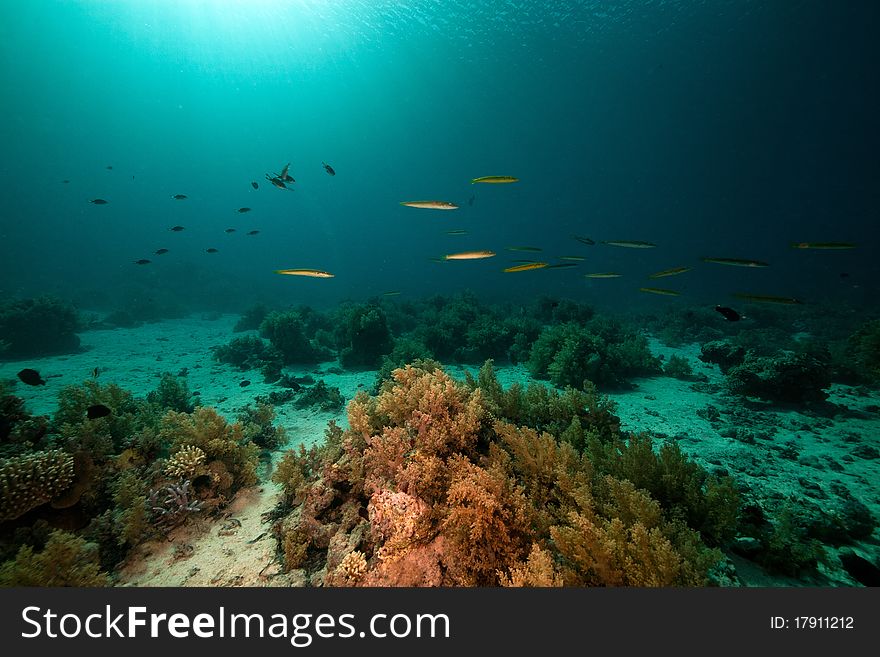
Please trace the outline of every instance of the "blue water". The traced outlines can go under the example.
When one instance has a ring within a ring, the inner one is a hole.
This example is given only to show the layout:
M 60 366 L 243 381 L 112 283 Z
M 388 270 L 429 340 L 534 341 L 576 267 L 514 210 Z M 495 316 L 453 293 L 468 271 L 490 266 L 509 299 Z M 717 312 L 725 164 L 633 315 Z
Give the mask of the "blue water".
M 470 289 L 487 298 L 522 298 L 550 293 L 617 308 L 648 308 L 677 301 L 638 293 L 646 274 L 670 266 L 695 266 L 695 272 L 676 278 L 674 287 L 693 303 L 718 303 L 734 291 L 790 296 L 817 303 L 835 301 L 866 310 L 877 296 L 880 271 L 875 254 L 879 172 L 877 7 L 874 3 L 815 1 L 432 2 L 389 2 L 369 0 L 69 2 L 36 0 L 0 7 L 1 143 L 0 295 L 7 297 L 52 292 L 88 308 L 113 308 L 131 297 L 152 296 L 195 309 L 239 310 L 256 300 L 323 305 L 398 290 L 411 297 Z M 511 245 L 541 246 L 543 259 L 582 254 L 587 260 L 571 270 L 502 274 L 513 259 L 532 256 L 504 250 Z M 657 242 L 658 248 L 642 251 L 577 243 L 570 235 Z M 492 249 L 499 255 L 487 261 L 434 263 L 429 258 L 469 249 Z M 703 264 L 702 255 L 770 261 L 767 269 L 748 270 Z M 790 241 L 852 241 L 860 248 L 838 252 L 796 251 Z M 274 275 L 275 268 L 313 267 L 334 272 L 334 279 L 295 279 Z M 401 207 L 400 200 L 453 200 L 461 209 L 444 213 Z M 263 177 L 291 162 L 292 193 L 272 188 Z M 472 177 L 509 174 L 521 179 L 514 185 L 470 185 Z M 613 270 L 625 274 L 618 280 L 586 281 L 584 272 Z M 331 163 L 338 175 L 328 176 L 321 162 Z

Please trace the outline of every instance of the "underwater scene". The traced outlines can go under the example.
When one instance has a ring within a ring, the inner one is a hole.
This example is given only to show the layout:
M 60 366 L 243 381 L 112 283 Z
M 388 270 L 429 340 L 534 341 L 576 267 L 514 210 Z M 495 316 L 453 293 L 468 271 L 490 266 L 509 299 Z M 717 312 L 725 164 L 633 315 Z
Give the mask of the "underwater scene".
M 880 584 L 880 263 L 877 3 L 822 0 L 443 0 L 150 0 L 125 2 L 34 0 L 0 7 L 2 178 L 0 228 L 0 586 L 513 586 L 860 587 Z

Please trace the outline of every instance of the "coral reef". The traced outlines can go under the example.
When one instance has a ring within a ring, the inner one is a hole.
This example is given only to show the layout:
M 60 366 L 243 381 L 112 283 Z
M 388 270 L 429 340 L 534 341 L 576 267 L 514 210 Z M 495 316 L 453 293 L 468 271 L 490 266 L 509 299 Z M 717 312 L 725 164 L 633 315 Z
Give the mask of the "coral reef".
M 272 405 L 258 402 L 255 408 L 249 405 L 243 408 L 237 417 L 237 421 L 242 427 L 244 437 L 259 447 L 271 450 L 277 449 L 286 443 L 287 437 L 283 427 L 272 425 L 275 418 L 275 411 Z
M 333 355 L 331 351 L 322 345 L 310 340 L 306 331 L 310 315 L 300 311 L 288 310 L 290 311 L 274 311 L 269 313 L 260 325 L 260 332 L 262 336 L 270 341 L 272 345 L 281 355 L 284 364 L 308 364 L 332 359 Z
M 832 384 L 828 364 L 809 354 L 784 352 L 774 357 L 757 356 L 752 352 L 748 352 L 741 364 L 731 367 L 727 372 L 727 386 L 732 393 L 745 396 L 750 396 L 773 402 L 796 403 L 823 402 L 829 395 L 825 390 Z
M 183 447 L 168 459 L 166 464 L 165 471 L 168 476 L 178 479 L 189 479 L 193 477 L 199 468 L 205 461 L 206 457 L 205 453 L 201 448 L 191 445 Z
M 5 346 L 0 354 L 5 358 L 16 359 L 75 352 L 79 350 L 80 342 L 76 332 L 81 328 L 79 314 L 72 305 L 50 295 L 36 298 L 8 301 L 0 305 L 0 340 Z
M 239 487 L 253 485 L 257 480 L 258 448 L 244 437 L 241 424 L 229 424 L 211 407 L 200 407 L 190 414 L 170 411 L 162 418 L 159 433 L 160 438 L 171 445 L 171 452 L 175 453 L 183 449 L 197 447 L 205 453 L 205 464 L 198 467 L 193 480 L 193 487 L 207 486 L 214 494 L 229 498 Z
M 325 412 L 336 412 L 341 410 L 345 406 L 345 401 L 340 392 L 339 388 L 329 386 L 323 381 L 318 381 L 317 383 L 300 391 L 293 405 L 299 409 L 310 407 L 316 407 Z
M 556 386 L 581 388 L 586 380 L 600 387 L 629 387 L 631 377 L 652 375 L 660 372 L 660 361 L 650 353 L 645 337 L 616 322 L 600 318 L 596 318 L 583 326 L 571 323 L 546 327 L 532 346 L 528 366 L 532 375 L 538 378 L 549 378 Z
M 694 585 L 704 583 L 720 554 L 704 545 L 697 530 L 687 525 L 676 508 L 668 509 L 629 482 L 602 471 L 568 442 L 496 419 L 497 400 L 503 396 L 489 364 L 481 376 L 484 382 L 497 388 L 485 392 L 473 378 L 468 385 L 455 382 L 440 368 L 423 369 L 411 366 L 395 370 L 376 398 L 360 392 L 348 406 L 349 429 L 343 432 L 332 424 L 325 446 L 288 452 L 275 474 L 285 491 L 284 507 L 293 509 L 274 526 L 287 569 L 305 568 L 312 583 L 329 585 L 462 586 L 493 585 Z M 583 432 L 590 437 L 611 429 L 592 427 L 588 414 L 568 408 L 558 415 L 584 419 Z M 682 456 L 674 473 L 671 459 L 665 477 L 693 476 Z M 670 490 L 681 493 L 687 486 L 683 484 Z
M 168 372 L 164 372 L 156 389 L 147 394 L 147 401 L 162 411 L 171 410 L 188 413 L 193 411 L 194 406 L 185 377 L 175 376 Z
M 108 575 L 100 570 L 97 545 L 64 531 L 55 531 L 51 535 L 43 550 L 36 553 L 31 546 L 22 546 L 14 559 L 6 562 L 0 568 L 0 586 L 51 587 L 95 587 L 106 586 L 110 583 Z
M 49 420 L 44 416 L 34 416 L 27 412 L 22 399 L 12 394 L 5 382 L 0 381 L 0 458 L 13 456 L 29 451 L 43 447 L 44 439 L 48 431 Z
M 29 511 L 50 501 L 65 492 L 74 481 L 74 458 L 60 450 L 48 450 L 0 460 L 0 522 L 17 518 Z
M 718 365 L 722 373 L 727 373 L 730 368 L 742 363 L 745 358 L 746 351 L 743 347 L 734 345 L 723 341 L 712 341 L 702 345 L 699 359 L 704 362 Z
M 241 316 L 234 326 L 233 331 L 240 332 L 254 330 L 258 330 L 261 324 L 270 310 L 263 304 L 258 303 L 246 310 Z
M 343 306 L 337 314 L 336 325 L 336 342 L 339 348 L 339 359 L 342 366 L 347 368 L 362 367 L 375 367 L 379 365 L 382 356 L 389 354 L 393 347 L 393 341 L 384 311 L 377 304 L 362 304 L 364 305 Z
M 186 522 L 192 515 L 202 510 L 202 502 L 192 499 L 191 494 L 190 481 L 187 480 L 180 484 L 175 484 L 151 491 L 148 500 L 149 509 L 153 515 L 156 526 L 166 532 Z
M 283 364 L 281 352 L 265 342 L 259 337 L 255 335 L 246 335 L 232 339 L 228 344 L 211 347 L 217 361 L 233 365 L 243 370 L 262 368 L 274 368 L 278 370 L 280 375 L 280 369 Z

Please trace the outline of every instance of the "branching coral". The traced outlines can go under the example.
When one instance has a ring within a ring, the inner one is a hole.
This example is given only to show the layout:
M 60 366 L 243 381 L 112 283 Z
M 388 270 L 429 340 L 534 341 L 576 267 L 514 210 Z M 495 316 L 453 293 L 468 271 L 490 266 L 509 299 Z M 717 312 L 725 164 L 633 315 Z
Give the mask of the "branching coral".
M 171 451 L 175 452 L 185 447 L 198 447 L 205 453 L 205 467 L 209 470 L 213 488 L 219 493 L 227 495 L 242 486 L 251 485 L 257 481 L 256 471 L 258 460 L 258 449 L 253 443 L 245 439 L 240 423 L 228 424 L 212 407 L 199 407 L 191 414 L 170 411 L 162 418 L 159 434 L 160 438 L 171 444 Z
M 199 468 L 205 461 L 206 455 L 201 448 L 191 445 L 183 447 L 169 458 L 166 464 L 165 471 L 168 476 L 179 479 L 191 479 L 195 475 Z

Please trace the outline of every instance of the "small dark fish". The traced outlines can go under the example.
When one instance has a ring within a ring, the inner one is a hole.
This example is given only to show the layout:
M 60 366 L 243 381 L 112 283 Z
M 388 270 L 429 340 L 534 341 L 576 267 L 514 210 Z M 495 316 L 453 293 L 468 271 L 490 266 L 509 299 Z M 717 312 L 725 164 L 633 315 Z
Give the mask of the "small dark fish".
M 87 415 L 88 419 L 95 419 L 103 417 L 109 416 L 112 412 L 110 408 L 102 404 L 98 404 L 87 407 Z
M 578 241 L 582 243 L 590 246 L 595 245 L 595 242 L 592 238 L 574 235 L 572 237 Z
M 267 173 L 265 177 L 271 184 L 277 188 L 292 191 L 288 189 L 284 183 L 279 177 L 275 176 L 271 176 Z
M 185 228 L 182 226 L 177 225 L 172 227 L 168 230 L 175 232 L 179 232 L 184 230 Z
M 140 259 L 136 261 L 134 261 L 134 264 L 143 265 L 151 264 L 151 261 L 147 259 Z
M 280 174 L 277 175 L 277 178 L 286 183 L 290 183 L 295 182 L 294 178 L 288 174 L 290 164 L 288 162 L 283 168 Z
M 324 163 L 322 163 L 323 166 L 328 174 L 332 176 L 335 176 L 336 174 L 335 170 L 328 164 Z
M 248 380 L 242 380 L 239 384 L 240 387 L 246 387 L 250 385 L 252 383 Z
M 475 199 L 475 195 L 473 195 L 469 198 L 468 202 L 468 206 L 473 206 Z
M 579 266 L 575 263 L 570 263 L 561 263 L 551 264 L 544 268 L 546 269 L 565 269 Z
M 104 199 L 98 198 L 88 201 L 93 204 L 100 205 L 108 204 L 108 201 Z
M 199 391 L 194 391 L 193 393 L 192 391 L 192 396 L 200 396 L 201 394 L 201 392 Z
M 839 274 L 840 278 L 845 279 L 850 277 L 850 274 L 845 272 L 843 272 Z
M 31 386 L 44 385 L 47 383 L 43 380 L 38 372 L 33 369 L 26 368 L 17 373 L 18 378 L 24 383 Z
M 235 211 L 238 213 L 246 213 L 251 211 L 251 208 L 247 207 L 242 207 L 238 209 Z
M 226 228 L 224 232 L 228 234 L 236 232 L 236 229 L 234 228 Z
M 69 184 L 70 182 L 69 178 L 61 181 L 64 184 Z
M 256 181 L 252 181 L 251 184 L 252 188 L 256 190 L 257 189 L 260 187 Z
M 161 248 L 153 252 L 157 255 L 162 255 L 169 252 L 169 250 L 164 248 Z
M 258 230 L 252 230 L 247 233 L 248 236 L 253 236 L 258 234 L 261 232 Z
M 181 194 L 176 194 L 171 196 L 172 199 L 179 200 L 183 200 L 188 198 L 187 195 Z
M 92 370 L 92 376 L 93 378 L 97 378 L 99 374 L 99 369 L 100 368 L 96 367 Z
M 219 252 L 218 249 L 214 248 L 210 248 L 206 249 L 206 251 L 207 253 L 214 254 Z
M 108 170 L 113 170 L 113 166 L 111 165 L 109 165 L 104 168 Z
M 741 319 L 741 315 L 738 312 L 731 308 L 719 305 L 715 305 L 715 310 L 723 316 L 727 320 L 733 322 L 739 321 Z

